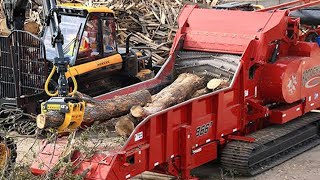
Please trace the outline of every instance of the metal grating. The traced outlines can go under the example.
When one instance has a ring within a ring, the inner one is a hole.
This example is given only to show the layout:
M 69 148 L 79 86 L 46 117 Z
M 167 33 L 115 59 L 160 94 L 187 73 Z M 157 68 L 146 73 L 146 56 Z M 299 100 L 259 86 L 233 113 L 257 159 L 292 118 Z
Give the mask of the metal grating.
M 7 37 L 0 37 L 0 98 L 8 97 L 10 98 L 14 98 L 15 96 L 15 83 L 14 79 L 12 63 L 11 59 L 10 46 L 10 39 Z
M 3 65 L 1 71 L 1 80 L 0 85 L 5 88 L 1 89 L 1 94 L 0 98 L 4 98 L 7 97 L 11 98 L 25 96 L 30 96 L 41 93 L 43 90 L 44 84 L 47 77 L 48 73 L 47 65 L 44 56 L 44 49 L 43 42 L 37 37 L 27 32 L 21 31 L 14 31 L 10 36 L 1 41 L 1 62 Z M 2 43 L 3 45 L 4 49 L 2 49 Z

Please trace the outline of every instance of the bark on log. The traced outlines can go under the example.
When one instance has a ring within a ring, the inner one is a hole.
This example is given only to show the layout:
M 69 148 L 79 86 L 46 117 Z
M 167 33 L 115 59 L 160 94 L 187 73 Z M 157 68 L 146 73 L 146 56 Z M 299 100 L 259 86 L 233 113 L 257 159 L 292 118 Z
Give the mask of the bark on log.
M 86 103 L 94 104 L 96 103 L 100 103 L 102 102 L 95 99 L 90 96 L 77 91 L 74 96 L 75 97 L 85 102 Z
M 130 94 L 116 97 L 108 100 L 102 101 L 95 101 L 92 97 L 91 99 L 87 96 L 82 94 L 86 103 L 85 112 L 83 122 L 91 124 L 93 121 L 99 121 L 101 122 L 106 121 L 114 117 L 118 117 L 129 113 L 131 107 L 137 105 L 143 106 L 147 104 L 147 103 L 151 101 L 151 94 L 146 89 L 141 91 L 135 92 Z M 59 127 L 63 123 L 64 119 L 64 115 L 58 112 L 54 111 L 50 111 L 49 113 L 43 114 L 38 115 L 37 120 L 38 127 L 42 129 L 47 128 L 52 128 Z M 79 98 L 81 93 L 78 93 Z
M 44 129 L 52 127 L 60 127 L 63 123 L 64 119 L 64 115 L 58 112 L 54 111 L 49 111 L 45 114 L 39 114 L 36 119 L 37 123 L 37 127 L 41 129 Z
M 182 102 L 189 98 L 191 98 L 192 94 L 202 85 L 204 80 L 198 76 L 193 74 L 184 73 L 184 74 L 179 75 L 179 76 L 172 84 L 168 86 L 152 97 L 152 103 L 151 103 L 144 107 L 138 106 L 133 106 L 130 111 L 133 116 L 136 117 L 145 117 L 160 111 L 166 108 Z
M 198 90 L 192 95 L 192 98 L 195 98 L 201 96 L 210 92 L 211 91 L 207 88 L 203 88 Z
M 134 129 L 135 126 L 138 125 L 141 119 L 133 117 L 131 114 L 129 114 L 119 117 L 113 118 L 104 123 L 101 124 L 101 126 L 105 126 L 109 131 L 116 131 L 117 134 L 121 136 L 130 136 L 130 135 Z

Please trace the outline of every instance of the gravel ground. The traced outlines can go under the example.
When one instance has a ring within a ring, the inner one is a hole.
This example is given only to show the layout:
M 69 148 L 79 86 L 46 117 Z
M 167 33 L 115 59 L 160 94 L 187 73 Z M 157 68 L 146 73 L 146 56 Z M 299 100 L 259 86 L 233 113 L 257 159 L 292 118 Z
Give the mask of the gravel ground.
M 219 165 L 212 163 L 207 164 L 195 170 L 194 174 L 198 174 L 199 179 L 210 180 L 218 179 L 233 180 L 291 180 L 320 180 L 320 146 L 318 146 L 306 152 L 266 172 L 261 174 L 254 177 L 226 177 L 222 174 L 220 170 Z
M 266 172 L 261 174 L 254 177 L 232 177 L 224 175 L 221 171 L 219 164 L 215 163 L 209 163 L 198 168 L 193 170 L 193 174 L 201 180 L 320 180 L 320 145 L 308 151 L 307 151 L 292 159 Z M 141 175 L 136 176 L 135 180 L 165 180 L 174 179 L 167 177 L 167 178 L 159 176 L 158 174 L 148 172 Z

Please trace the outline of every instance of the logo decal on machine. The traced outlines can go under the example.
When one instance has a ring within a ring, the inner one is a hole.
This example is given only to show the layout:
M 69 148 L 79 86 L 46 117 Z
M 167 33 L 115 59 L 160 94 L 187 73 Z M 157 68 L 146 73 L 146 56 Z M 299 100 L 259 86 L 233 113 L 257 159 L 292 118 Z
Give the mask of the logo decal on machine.
M 289 81 L 287 87 L 290 94 L 294 94 L 295 90 L 296 92 L 297 79 L 295 75 L 292 75 L 289 79 Z
M 320 84 L 320 77 L 314 77 L 312 78 L 308 81 L 307 82 L 305 85 L 306 88 L 312 88 Z
M 320 84 L 320 66 L 315 66 L 317 67 L 313 67 L 304 71 L 303 73 L 302 80 L 303 86 L 305 86 L 307 88 L 312 88 Z
M 196 137 L 201 136 L 208 133 L 210 127 L 212 127 L 213 122 L 211 121 L 207 123 L 197 127 L 196 130 L 196 136 L 198 136 Z

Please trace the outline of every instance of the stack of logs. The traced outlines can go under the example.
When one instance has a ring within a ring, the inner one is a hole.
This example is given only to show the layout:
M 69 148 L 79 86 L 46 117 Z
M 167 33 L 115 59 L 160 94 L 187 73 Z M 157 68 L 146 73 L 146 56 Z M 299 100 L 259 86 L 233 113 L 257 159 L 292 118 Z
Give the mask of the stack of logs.
M 84 94 L 78 92 L 75 96 L 79 99 L 86 102 L 85 114 L 84 117 L 83 122 L 87 124 L 98 122 L 106 126 L 110 131 L 114 130 L 121 136 L 129 136 L 134 129 L 134 127 L 140 123 L 144 118 L 167 108 L 192 98 L 197 97 L 216 90 L 229 86 L 229 82 L 222 79 L 213 79 L 205 83 L 205 79 L 193 74 L 184 73 L 179 75 L 177 79 L 171 84 L 163 89 L 158 93 L 152 96 L 148 90 L 142 90 L 129 94 L 102 101 L 98 101 Z M 45 114 L 38 115 L 37 122 L 38 127 L 42 129 L 53 128 L 59 127 L 64 122 L 64 115 L 56 111 L 50 111 Z

